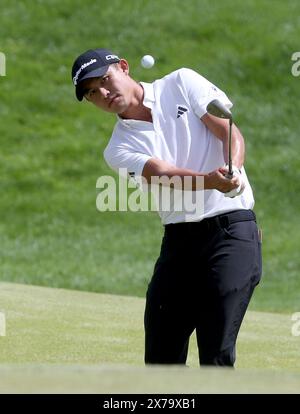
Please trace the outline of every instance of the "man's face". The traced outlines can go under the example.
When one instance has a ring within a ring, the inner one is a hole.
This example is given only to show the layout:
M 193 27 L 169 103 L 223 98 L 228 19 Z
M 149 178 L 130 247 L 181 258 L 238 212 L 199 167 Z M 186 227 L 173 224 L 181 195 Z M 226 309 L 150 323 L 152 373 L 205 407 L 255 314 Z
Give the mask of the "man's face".
M 88 79 L 84 81 L 82 86 L 85 92 L 84 96 L 89 101 L 104 111 L 119 114 L 123 113 L 130 105 L 132 97 L 132 86 L 131 79 L 128 74 L 128 64 L 125 60 L 121 60 L 118 64 L 111 65 L 105 75 L 101 77 Z

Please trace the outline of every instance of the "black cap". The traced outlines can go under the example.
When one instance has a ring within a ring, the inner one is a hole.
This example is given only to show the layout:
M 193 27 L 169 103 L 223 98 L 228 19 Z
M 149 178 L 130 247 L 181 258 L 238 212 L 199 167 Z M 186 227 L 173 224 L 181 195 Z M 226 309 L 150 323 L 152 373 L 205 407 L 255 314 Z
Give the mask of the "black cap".
M 78 100 L 82 102 L 83 96 L 83 91 L 79 84 L 85 79 L 96 77 L 100 77 L 104 75 L 107 71 L 110 64 L 117 63 L 120 61 L 120 58 L 109 50 L 102 48 L 97 49 L 91 49 L 78 56 L 73 65 L 72 70 L 72 77 L 73 83 L 76 89 L 76 95 Z

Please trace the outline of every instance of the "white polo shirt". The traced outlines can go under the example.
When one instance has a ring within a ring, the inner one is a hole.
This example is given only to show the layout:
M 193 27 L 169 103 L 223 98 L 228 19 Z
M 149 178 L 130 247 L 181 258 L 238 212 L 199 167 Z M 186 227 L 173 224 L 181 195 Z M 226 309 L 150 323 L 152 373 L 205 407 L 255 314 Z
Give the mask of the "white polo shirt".
M 224 165 L 223 146 L 221 140 L 215 137 L 200 119 L 206 112 L 207 103 L 218 97 L 229 109 L 233 104 L 222 91 L 206 79 L 191 69 L 182 68 L 150 84 L 146 83 L 141 83 L 144 90 L 144 99 L 143 104 L 151 109 L 153 122 L 134 120 L 124 120 L 119 117 L 110 140 L 104 152 L 104 157 L 109 166 L 118 172 L 120 168 L 127 169 L 128 173 L 136 178 L 141 176 L 145 163 L 151 158 L 157 158 L 168 162 L 180 168 L 190 169 L 202 173 L 208 173 Z M 223 213 L 238 209 L 252 209 L 254 205 L 253 194 L 243 167 L 242 172 L 246 187 L 242 195 L 234 198 L 228 198 L 222 193 L 217 190 L 202 190 L 203 208 L 192 213 L 184 209 L 184 204 L 180 199 L 180 206 L 176 206 L 177 195 L 175 194 L 171 208 L 166 211 L 158 205 L 158 211 L 163 224 L 175 223 L 189 221 L 197 221 Z

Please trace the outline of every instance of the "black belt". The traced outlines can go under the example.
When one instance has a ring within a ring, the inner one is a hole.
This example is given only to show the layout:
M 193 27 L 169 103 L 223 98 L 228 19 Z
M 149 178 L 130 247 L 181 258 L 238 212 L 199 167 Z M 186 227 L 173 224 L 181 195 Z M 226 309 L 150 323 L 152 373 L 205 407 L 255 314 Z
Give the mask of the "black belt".
M 165 231 L 167 232 L 175 230 L 185 230 L 189 229 L 194 230 L 198 229 L 205 230 L 210 230 L 218 228 L 224 228 L 228 226 L 233 223 L 244 221 L 256 221 L 256 217 L 255 213 L 251 210 L 237 210 L 215 216 L 214 217 L 206 218 L 200 221 L 192 222 L 174 223 L 165 225 Z

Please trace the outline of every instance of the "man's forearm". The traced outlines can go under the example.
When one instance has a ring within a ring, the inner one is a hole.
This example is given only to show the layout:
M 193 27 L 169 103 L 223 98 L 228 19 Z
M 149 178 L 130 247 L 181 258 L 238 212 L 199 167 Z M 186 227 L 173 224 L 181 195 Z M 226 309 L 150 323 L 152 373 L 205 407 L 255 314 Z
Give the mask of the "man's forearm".
M 225 162 L 228 164 L 229 144 L 229 123 L 227 119 L 218 118 L 207 113 L 200 119 L 205 125 L 213 134 L 217 138 L 221 140 L 223 145 L 223 154 Z M 240 169 L 244 163 L 245 146 L 243 137 L 237 126 L 234 123 L 232 126 L 232 143 L 231 147 L 232 151 L 232 157 L 233 165 L 235 165 Z
M 148 184 L 153 184 L 166 186 L 181 190 L 192 191 L 216 189 L 222 192 L 227 192 L 238 186 L 238 183 L 235 177 L 231 179 L 226 178 L 224 172 L 218 169 L 207 174 L 195 171 L 190 169 L 180 168 L 162 160 L 151 158 L 145 164 L 142 175 L 146 180 Z
M 158 176 L 151 176 L 151 183 L 158 184 L 171 187 L 175 189 L 187 191 L 193 191 L 214 189 L 218 189 L 219 191 L 226 192 L 236 187 L 235 181 L 226 179 L 223 174 L 217 171 L 217 170 L 208 174 L 200 173 L 193 170 L 174 167 L 163 172 Z
M 195 191 L 199 190 L 208 189 L 209 183 L 208 175 L 206 174 L 199 173 L 193 170 L 181 168 L 174 167 L 166 169 L 156 176 L 151 176 L 151 184 L 159 184 L 165 186 L 170 186 L 173 188 L 181 190 L 190 190 Z

